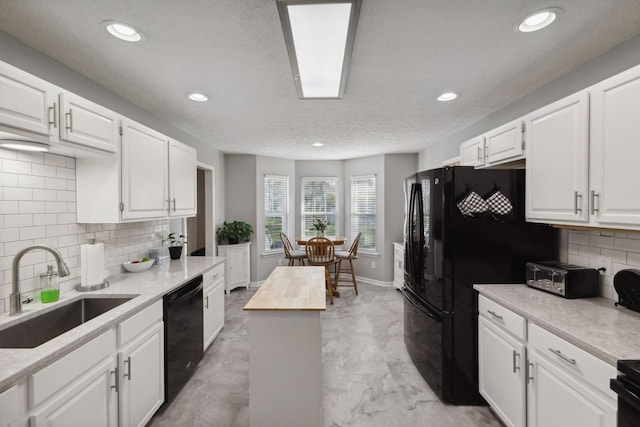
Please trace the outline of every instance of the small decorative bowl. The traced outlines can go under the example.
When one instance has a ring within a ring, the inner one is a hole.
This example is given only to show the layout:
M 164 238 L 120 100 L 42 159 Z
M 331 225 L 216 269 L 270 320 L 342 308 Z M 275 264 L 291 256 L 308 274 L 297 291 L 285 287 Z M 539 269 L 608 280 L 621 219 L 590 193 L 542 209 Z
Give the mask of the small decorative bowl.
M 153 266 L 154 262 L 153 258 L 152 260 L 141 262 L 134 263 L 132 262 L 123 263 L 122 265 L 127 271 L 132 272 L 141 272 L 147 270 Z

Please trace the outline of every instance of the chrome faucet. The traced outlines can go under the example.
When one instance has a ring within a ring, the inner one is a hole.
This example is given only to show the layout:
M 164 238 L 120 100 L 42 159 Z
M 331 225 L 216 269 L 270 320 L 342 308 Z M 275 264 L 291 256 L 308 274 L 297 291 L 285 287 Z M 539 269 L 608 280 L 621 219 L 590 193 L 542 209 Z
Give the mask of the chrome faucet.
M 39 245 L 33 245 L 21 250 L 14 256 L 12 264 L 12 291 L 10 295 L 10 316 L 16 315 L 22 313 L 22 298 L 20 290 L 19 271 L 19 264 L 22 257 L 27 253 L 34 250 L 45 250 L 51 253 L 54 257 L 57 264 L 59 277 L 64 277 L 69 275 L 70 271 L 63 259 L 59 251 L 48 245 L 41 244 Z

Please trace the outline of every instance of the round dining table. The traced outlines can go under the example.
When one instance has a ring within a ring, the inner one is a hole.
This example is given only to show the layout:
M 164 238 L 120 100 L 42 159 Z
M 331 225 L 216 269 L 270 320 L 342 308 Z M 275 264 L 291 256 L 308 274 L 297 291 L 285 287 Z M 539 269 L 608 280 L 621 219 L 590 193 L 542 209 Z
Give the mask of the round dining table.
M 335 246 L 339 246 L 344 244 L 346 242 L 347 238 L 343 236 L 333 236 L 335 237 L 324 236 L 326 237 L 331 241 L 333 242 Z M 296 243 L 301 246 L 302 246 L 306 245 L 307 239 L 308 241 L 311 237 L 308 238 L 301 237 L 297 237 L 299 238 L 296 238 Z M 313 237 L 317 237 L 315 236 L 311 236 Z

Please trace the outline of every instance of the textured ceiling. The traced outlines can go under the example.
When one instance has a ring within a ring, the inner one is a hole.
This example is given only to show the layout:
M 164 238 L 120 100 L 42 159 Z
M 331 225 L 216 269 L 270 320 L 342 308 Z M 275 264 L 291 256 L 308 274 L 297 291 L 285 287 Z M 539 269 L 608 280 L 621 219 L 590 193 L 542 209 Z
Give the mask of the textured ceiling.
M 298 100 L 275 2 L 275 0 L 0 0 L 0 29 L 215 148 L 228 153 L 245 153 L 299 159 L 344 159 L 386 153 L 418 152 L 437 140 L 475 122 L 524 95 L 639 33 L 640 0 L 363 0 L 344 99 L 340 100 Z M 530 12 L 554 5 L 564 10 L 557 23 L 537 33 L 517 34 L 512 29 L 517 20 Z M 140 28 L 148 37 L 144 43 L 126 43 L 110 37 L 99 23 L 105 20 L 121 20 Z M 445 104 L 434 100 L 438 94 L 449 89 L 461 93 L 460 99 Z M 183 94 L 198 90 L 210 95 L 209 103 L 192 103 Z M 314 142 L 326 143 L 321 149 L 310 146 Z

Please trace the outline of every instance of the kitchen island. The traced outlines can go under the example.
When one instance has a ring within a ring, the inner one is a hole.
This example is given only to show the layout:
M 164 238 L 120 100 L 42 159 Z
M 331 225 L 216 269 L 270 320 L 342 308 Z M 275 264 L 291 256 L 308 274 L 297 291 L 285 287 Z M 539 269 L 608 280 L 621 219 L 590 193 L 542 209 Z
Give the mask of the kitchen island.
M 255 427 L 291 427 L 303 425 L 311 427 L 322 425 L 322 367 L 321 363 L 322 341 L 320 314 L 326 307 L 324 267 L 277 267 L 271 274 L 244 308 L 249 314 L 250 352 L 250 426 Z

